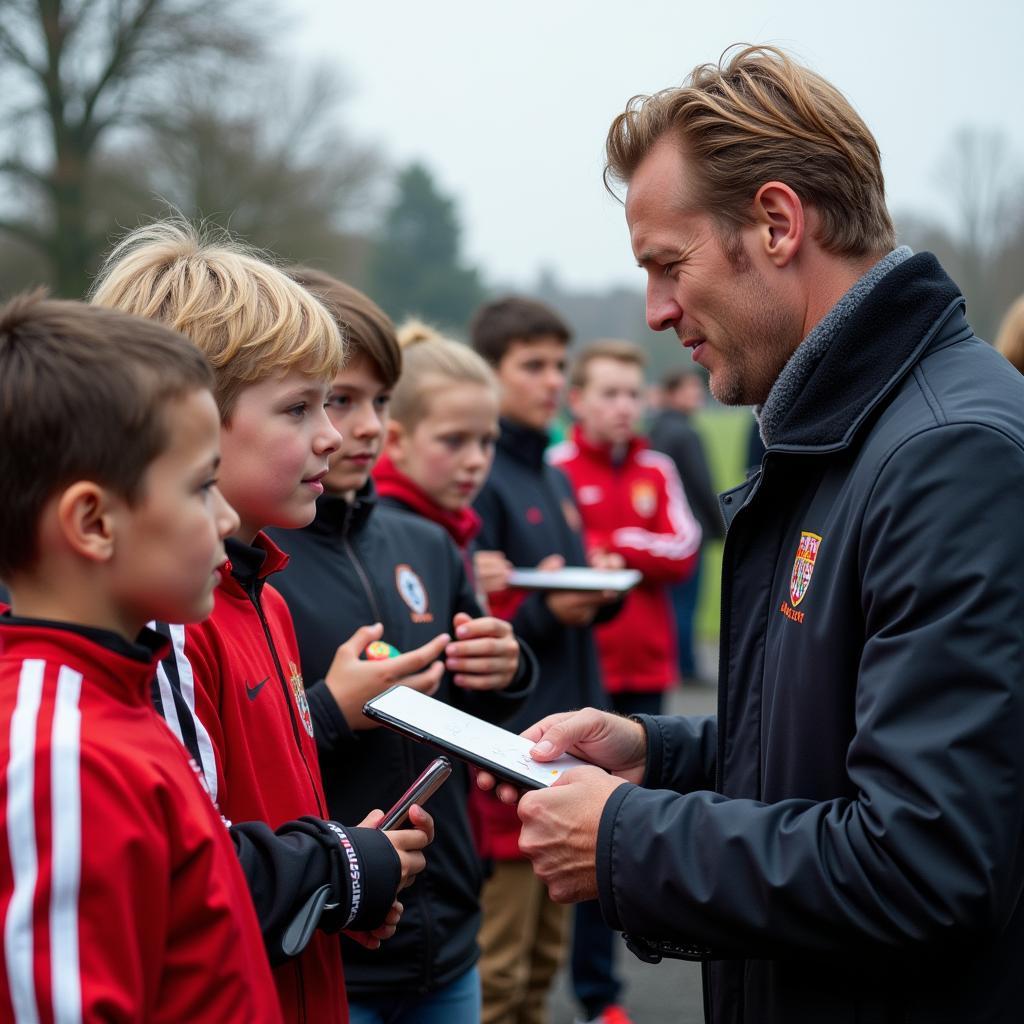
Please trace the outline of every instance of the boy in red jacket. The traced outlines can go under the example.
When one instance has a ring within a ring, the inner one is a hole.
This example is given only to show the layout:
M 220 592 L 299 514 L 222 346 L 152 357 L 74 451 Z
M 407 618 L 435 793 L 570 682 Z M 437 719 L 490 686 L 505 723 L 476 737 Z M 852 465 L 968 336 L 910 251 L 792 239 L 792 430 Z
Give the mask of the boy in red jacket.
M 253 907 L 231 841 L 186 752 L 150 706 L 150 679 L 167 645 L 144 624 L 157 616 L 192 622 L 210 613 L 226 536 L 238 520 L 217 490 L 219 434 L 210 368 L 186 339 L 158 324 L 76 303 L 45 301 L 39 295 L 17 298 L 0 311 L 0 474 L 6 489 L 0 512 L 0 575 L 9 584 L 13 610 L 0 616 L 0 904 L 4 955 L 0 963 L 0 1019 L 21 1021 L 280 1022 L 280 1014 Z
M 676 638 L 668 586 L 686 578 L 696 567 L 701 531 L 689 508 L 676 470 L 669 457 L 654 451 L 634 432 L 642 409 L 644 353 L 628 341 L 604 340 L 585 346 L 576 357 L 570 377 L 569 405 L 576 421 L 570 438 L 549 452 L 549 460 L 569 477 L 583 523 L 589 556 L 599 552 L 620 556 L 626 566 L 644 574 L 641 583 L 627 595 L 618 617 L 595 627 L 602 674 L 613 708 L 621 714 L 660 714 L 664 692 L 676 677 Z M 614 935 L 603 921 L 595 900 L 577 905 L 572 963 L 574 988 L 588 1020 L 616 1024 L 626 1019 L 617 1004 L 620 985 L 614 973 Z
M 156 705 L 199 763 L 212 795 L 228 822 L 257 909 L 286 1021 L 343 1024 L 348 1018 L 338 941 L 324 932 L 347 929 L 370 945 L 393 933 L 400 907 L 393 904 L 397 890 L 425 866 L 422 850 L 432 836 L 432 818 L 417 807 L 412 814 L 413 828 L 384 833 L 373 828 L 380 816 L 371 814 L 357 829 L 328 820 L 310 709 L 304 687 L 292 621 L 282 597 L 267 581 L 288 559 L 263 531 L 264 526 L 296 528 L 312 520 L 330 455 L 341 441 L 324 412 L 329 385 L 344 360 L 343 342 L 334 321 L 316 299 L 280 271 L 226 239 L 204 240 L 187 224 L 167 221 L 136 230 L 120 243 L 107 260 L 92 302 L 157 318 L 183 331 L 215 366 L 215 394 L 221 419 L 221 488 L 241 519 L 225 546 L 230 561 L 216 592 L 213 614 L 199 626 L 159 625 L 173 643 L 173 653 L 159 668 L 155 690 Z M 450 638 L 443 636 L 424 655 L 433 661 Z M 303 949 L 293 940 L 301 933 L 309 938 Z M 310 930 L 292 927 L 304 920 Z

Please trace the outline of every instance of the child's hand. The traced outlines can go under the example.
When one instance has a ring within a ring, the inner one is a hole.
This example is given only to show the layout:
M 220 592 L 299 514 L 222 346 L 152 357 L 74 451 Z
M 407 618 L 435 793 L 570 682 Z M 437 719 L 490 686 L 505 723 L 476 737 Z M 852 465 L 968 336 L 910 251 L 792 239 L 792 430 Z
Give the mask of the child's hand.
M 516 673 L 519 662 L 519 645 L 508 622 L 491 616 L 475 618 L 460 612 L 453 619 L 456 641 L 447 645 L 445 652 L 447 670 L 452 673 L 455 684 L 466 689 L 475 690 L 503 689 L 510 684 Z
M 544 597 L 551 614 L 563 625 L 570 627 L 588 627 L 602 607 L 619 599 L 619 595 L 611 591 L 551 591 Z M 536 568 L 546 571 L 553 571 L 563 568 L 565 564 L 563 556 L 551 554 L 540 562 Z
M 361 945 L 368 949 L 376 949 L 380 947 L 381 942 L 391 938 L 395 933 L 405 906 L 396 900 L 392 905 L 384 921 L 376 928 L 370 931 L 359 931 L 345 930 L 344 934 Z
M 432 842 L 434 837 L 434 823 L 430 814 L 417 804 L 413 804 L 410 810 L 409 819 L 414 827 L 387 831 L 383 833 L 392 844 L 398 855 L 401 867 L 401 878 L 398 890 L 403 889 L 411 885 L 415 878 L 426 866 L 426 860 L 422 850 Z M 383 817 L 383 812 L 374 809 L 360 824 L 361 827 L 376 827 Z
M 473 566 L 478 586 L 485 595 L 507 589 L 508 585 L 508 578 L 513 568 L 512 564 L 501 551 L 475 551 L 473 558 Z
M 363 715 L 362 708 L 367 701 L 397 682 L 430 695 L 436 691 L 444 672 L 444 663 L 439 660 L 450 638 L 447 633 L 441 634 L 422 646 L 393 658 L 377 661 L 362 660 L 360 656 L 370 643 L 381 638 L 383 627 L 378 623 L 371 626 L 360 627 L 346 642 L 339 646 L 324 680 L 350 728 L 356 730 L 373 728 L 378 725 Z

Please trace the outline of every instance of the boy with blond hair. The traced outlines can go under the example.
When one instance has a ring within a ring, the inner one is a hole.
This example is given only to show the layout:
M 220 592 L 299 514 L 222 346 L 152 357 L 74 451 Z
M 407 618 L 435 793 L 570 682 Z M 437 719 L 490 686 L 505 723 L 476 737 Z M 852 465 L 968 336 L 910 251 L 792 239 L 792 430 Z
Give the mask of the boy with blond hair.
M 194 622 L 211 612 L 224 539 L 239 522 L 217 490 L 219 432 L 209 367 L 186 339 L 160 325 L 120 313 L 34 296 L 18 297 L 0 311 L 0 475 L 7 491 L 0 507 L 0 574 L 10 587 L 13 612 L 0 616 L 0 903 L 4 954 L 0 962 L 0 1019 L 15 1021 L 277 1022 L 281 1020 L 257 922 L 235 852 L 190 760 L 149 704 L 150 679 L 168 644 L 144 624 L 156 616 Z
M 312 520 L 330 455 L 341 441 L 323 410 L 328 388 L 345 355 L 336 323 L 311 295 L 274 268 L 228 240 L 206 240 L 187 224 L 165 221 L 132 232 L 110 254 L 94 291 L 93 302 L 160 320 L 186 334 L 213 364 L 221 427 L 221 488 L 238 513 L 240 526 L 226 542 L 228 561 L 209 620 L 199 626 L 161 625 L 173 643 L 173 655 L 163 662 L 155 686 L 155 703 L 200 764 L 211 795 L 233 827 L 232 834 L 254 898 L 286 1020 L 345 1022 L 347 1011 L 337 942 L 318 930 L 298 954 L 316 921 L 329 930 L 355 929 L 370 946 L 392 933 L 401 907 L 393 904 L 396 891 L 424 867 L 423 849 L 433 834 L 430 816 L 416 807 L 411 828 L 384 834 L 371 827 L 350 828 L 328 820 L 312 724 L 292 622 L 284 602 L 268 581 L 288 560 L 262 530 L 267 525 L 296 529 Z M 361 824 L 374 826 L 380 817 L 374 813 Z

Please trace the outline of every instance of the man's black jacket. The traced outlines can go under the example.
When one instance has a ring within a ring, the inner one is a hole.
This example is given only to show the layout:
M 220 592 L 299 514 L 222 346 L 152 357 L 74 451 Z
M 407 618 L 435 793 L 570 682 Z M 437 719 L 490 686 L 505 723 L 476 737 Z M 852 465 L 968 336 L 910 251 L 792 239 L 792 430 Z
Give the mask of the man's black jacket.
M 305 679 L 315 681 L 306 689 L 316 732 L 323 783 L 332 818 L 359 821 L 372 807 L 389 808 L 437 753 L 384 728 L 351 732 L 323 680 L 338 645 L 362 625 L 378 621 L 384 625 L 383 639 L 402 651 L 410 650 L 451 629 L 455 613 L 481 615 L 458 550 L 442 528 L 416 515 L 379 505 L 371 481 L 351 504 L 336 496 L 321 497 L 314 522 L 303 530 L 269 531 L 291 560 L 275 582 L 292 610 Z M 346 987 L 355 995 L 386 991 L 429 992 L 457 978 L 476 962 L 481 866 L 472 841 L 466 807 L 470 782 L 467 767 L 455 761 L 453 775 L 431 799 L 428 809 L 436 821 L 435 841 L 426 851 L 427 868 L 399 897 L 405 908 L 397 934 L 373 952 L 342 937 Z M 520 707 L 534 681 L 537 667 L 529 651 L 520 645 L 520 672 L 506 691 L 470 692 L 454 685 L 447 673 L 435 696 L 480 717 L 499 723 Z M 408 588 L 413 573 L 423 592 Z M 400 589 L 402 585 L 416 607 L 411 607 Z
M 616 789 L 601 819 L 598 855 L 600 898 L 607 920 L 631 933 L 705 945 L 714 951 L 707 973 L 711 1022 L 785 1024 L 855 1022 L 1018 1022 L 1024 1012 L 1024 576 L 1024 378 L 970 331 L 957 290 L 930 254 L 919 254 L 886 275 L 840 330 L 767 451 L 762 472 L 721 499 L 729 524 L 725 554 L 718 719 L 647 719 L 649 755 L 645 786 Z

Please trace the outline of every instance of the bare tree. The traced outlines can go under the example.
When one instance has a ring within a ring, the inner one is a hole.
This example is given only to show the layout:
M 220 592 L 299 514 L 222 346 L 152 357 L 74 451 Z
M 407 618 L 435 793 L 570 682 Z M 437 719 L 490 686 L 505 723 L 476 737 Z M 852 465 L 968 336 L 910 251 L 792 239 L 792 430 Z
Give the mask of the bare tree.
M 259 52 L 261 14 L 249 3 L 244 20 L 234 0 L 4 0 L 0 17 L 0 110 L 7 132 L 0 158 L 0 179 L 5 185 L 0 230 L 48 261 L 53 286 L 60 295 L 81 295 L 105 235 L 106 219 L 91 201 L 99 168 L 100 145 L 117 130 L 139 126 L 165 103 L 173 82 L 184 75 L 223 74 L 225 68 Z

